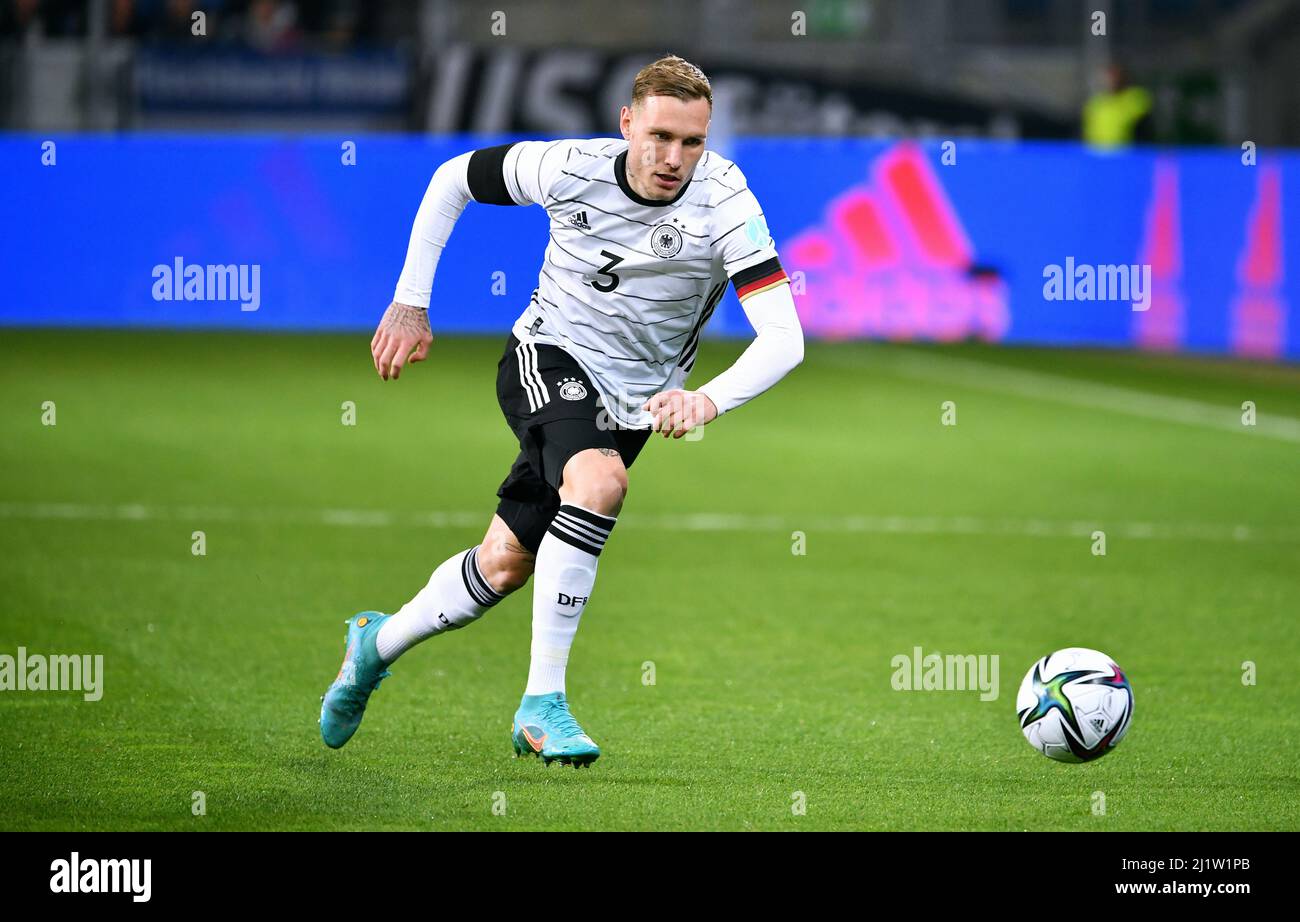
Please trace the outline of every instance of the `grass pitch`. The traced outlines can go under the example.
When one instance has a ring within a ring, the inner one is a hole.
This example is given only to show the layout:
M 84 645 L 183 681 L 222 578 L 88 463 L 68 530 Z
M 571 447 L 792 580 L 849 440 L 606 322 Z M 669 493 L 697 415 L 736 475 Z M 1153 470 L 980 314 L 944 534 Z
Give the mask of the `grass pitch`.
M 496 405 L 493 377 L 505 338 L 438 338 L 428 361 L 383 384 L 369 365 L 368 337 L 10 329 L 0 334 L 0 587 L 0 652 L 103 654 L 103 700 L 88 703 L 76 692 L 0 691 L 1 829 L 1298 829 L 1300 789 L 1294 741 L 1300 733 L 1300 369 L 1189 358 L 990 348 L 810 343 L 805 363 L 774 390 L 704 429 L 699 441 L 652 439 L 632 469 L 630 492 L 573 649 L 568 681 L 575 714 L 605 752 L 588 772 L 512 758 L 508 729 L 528 670 L 531 584 L 470 627 L 418 646 L 394 666 L 351 744 L 334 753 L 318 739 L 318 700 L 340 665 L 345 616 L 369 608 L 392 612 L 414 594 L 441 560 L 481 539 L 516 447 Z M 1088 765 L 1053 764 L 1025 744 L 1013 715 L 1016 686 L 1036 657 L 1069 645 L 1098 647 L 1122 664 L 1135 688 L 1135 723 L 1115 753 Z M 891 658 L 913 652 L 999 655 L 999 698 L 987 702 L 971 691 L 895 692 Z M 728 365 L 745 344 L 705 342 L 695 387 Z M 1242 402 L 1255 403 L 1257 425 L 1242 426 Z M 1106 556 L 1094 555 L 1093 531 L 1106 532 Z M 945 400 L 955 405 L 956 425 L 941 424 Z M 356 425 L 343 425 L 346 400 L 355 403 Z

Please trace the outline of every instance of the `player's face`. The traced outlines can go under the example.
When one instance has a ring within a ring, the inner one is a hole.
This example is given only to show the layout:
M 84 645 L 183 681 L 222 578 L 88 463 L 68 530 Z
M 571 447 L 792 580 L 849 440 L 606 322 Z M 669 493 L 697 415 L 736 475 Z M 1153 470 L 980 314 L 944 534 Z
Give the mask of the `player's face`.
M 633 107 L 624 106 L 621 111 L 621 133 L 630 142 L 627 163 L 628 180 L 634 191 L 646 199 L 670 200 L 679 193 L 684 183 L 688 182 L 705 148 L 705 141 L 711 113 L 711 106 L 706 99 L 683 100 L 666 96 L 649 96 Z

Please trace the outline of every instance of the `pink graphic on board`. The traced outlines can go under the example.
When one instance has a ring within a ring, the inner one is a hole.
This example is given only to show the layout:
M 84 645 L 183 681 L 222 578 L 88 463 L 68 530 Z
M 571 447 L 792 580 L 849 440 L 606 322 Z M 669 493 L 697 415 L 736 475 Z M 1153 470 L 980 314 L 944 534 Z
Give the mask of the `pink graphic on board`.
M 1183 262 L 1178 165 L 1173 159 L 1163 158 L 1155 162 L 1152 199 L 1147 212 L 1144 242 L 1139 260 L 1141 264 L 1151 266 L 1152 291 L 1149 309 L 1133 313 L 1135 341 L 1140 348 L 1154 350 L 1174 350 L 1182 346 L 1185 336 L 1185 298 L 1181 287 Z
M 1282 175 L 1276 167 L 1260 166 L 1258 175 L 1257 196 L 1247 220 L 1244 246 L 1237 263 L 1237 280 L 1242 289 L 1233 301 L 1230 312 L 1230 347 L 1233 353 L 1254 358 L 1276 359 L 1282 357 L 1286 336 L 1287 304 L 1283 296 L 1284 268 L 1282 237 Z
M 827 205 L 822 224 L 795 234 L 785 249 L 794 273 L 803 272 L 803 293 L 795 297 L 805 331 L 827 338 L 874 337 L 947 341 L 975 337 L 996 341 L 1004 336 L 1009 325 L 1007 284 L 993 272 L 975 268 L 973 249 L 960 220 L 923 152 L 913 144 L 896 144 L 872 163 L 869 183 L 850 188 Z

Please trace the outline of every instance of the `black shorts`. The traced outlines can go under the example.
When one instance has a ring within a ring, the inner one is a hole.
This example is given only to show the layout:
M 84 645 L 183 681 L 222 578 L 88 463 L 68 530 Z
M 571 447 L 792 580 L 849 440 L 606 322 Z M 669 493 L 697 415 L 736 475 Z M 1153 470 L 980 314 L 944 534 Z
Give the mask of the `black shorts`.
M 561 347 L 530 342 L 522 344 L 512 332 L 498 366 L 497 386 L 498 400 L 506 421 L 517 437 L 521 449 L 510 472 L 496 493 L 500 499 L 497 512 L 526 548 L 535 553 L 560 505 L 559 489 L 565 464 L 577 452 L 592 448 L 611 448 L 619 451 L 625 468 L 630 468 L 651 434 L 651 429 L 624 429 L 610 422 L 598 392 L 581 366 Z

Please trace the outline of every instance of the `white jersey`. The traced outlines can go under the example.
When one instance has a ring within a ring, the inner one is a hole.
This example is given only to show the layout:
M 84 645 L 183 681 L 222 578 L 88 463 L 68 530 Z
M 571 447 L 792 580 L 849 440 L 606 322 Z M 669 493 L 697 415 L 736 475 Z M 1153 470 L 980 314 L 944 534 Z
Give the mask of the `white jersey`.
M 660 202 L 641 198 L 627 185 L 625 167 L 629 142 L 620 138 L 517 143 L 506 149 L 501 166 L 504 191 L 515 204 L 540 203 L 550 215 L 550 236 L 536 290 L 512 330 L 521 341 L 556 345 L 566 350 L 589 375 L 611 416 L 623 427 L 650 428 L 652 417 L 640 407 L 651 395 L 683 386 L 695 362 L 701 332 L 732 279 L 742 299 L 786 281 L 761 209 L 738 166 L 709 150 L 674 200 Z

